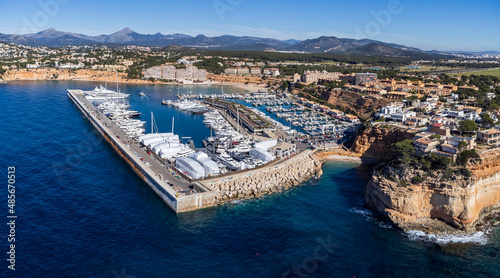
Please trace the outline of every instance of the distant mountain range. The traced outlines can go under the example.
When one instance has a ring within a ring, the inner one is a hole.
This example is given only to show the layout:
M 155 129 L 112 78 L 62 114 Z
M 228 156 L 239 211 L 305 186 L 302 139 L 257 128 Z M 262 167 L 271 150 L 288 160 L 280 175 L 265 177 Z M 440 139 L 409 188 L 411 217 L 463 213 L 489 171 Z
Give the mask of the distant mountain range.
M 183 34 L 175 34 L 165 35 L 160 33 L 152 34 L 138 34 L 127 27 L 115 33 L 108 35 L 90 36 L 81 34 L 58 31 L 51 28 L 37 33 L 21 35 L 9 34 L 0 34 L 0 41 L 33 46 L 40 46 L 59 47 L 71 45 L 114 44 L 127 44 L 164 47 L 172 44 L 182 46 L 208 49 L 276 51 L 288 51 L 312 53 L 329 53 L 357 55 L 404 57 L 420 57 L 427 55 L 435 55 L 437 52 L 426 52 L 417 48 L 367 39 L 360 40 L 327 36 L 302 41 L 296 40 L 279 40 L 271 38 L 264 38 L 245 36 L 236 36 L 226 35 L 215 37 L 208 37 L 203 35 L 191 36 Z

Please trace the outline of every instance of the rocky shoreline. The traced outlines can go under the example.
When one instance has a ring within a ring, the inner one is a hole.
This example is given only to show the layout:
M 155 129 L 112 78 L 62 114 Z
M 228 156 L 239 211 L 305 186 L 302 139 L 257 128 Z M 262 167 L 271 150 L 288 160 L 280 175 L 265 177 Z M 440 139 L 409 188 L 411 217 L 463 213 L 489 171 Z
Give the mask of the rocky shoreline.
M 387 165 L 374 171 L 372 178 L 365 189 L 364 196 L 366 206 L 398 228 L 406 231 L 419 230 L 429 233 L 438 234 L 474 233 L 481 230 L 488 220 L 489 216 L 500 213 L 500 148 L 479 153 L 479 158 L 469 162 L 466 167 L 470 173 L 466 175 L 455 174 L 450 178 L 444 178 L 441 172 L 429 173 L 422 170 L 405 168 L 396 168 Z
M 431 180 L 419 185 L 411 185 L 404 187 L 375 173 L 365 189 L 364 197 L 366 206 L 376 214 L 393 224 L 396 228 L 405 231 L 422 231 L 429 234 L 441 235 L 456 234 L 472 234 L 487 226 L 485 222 L 491 222 L 490 216 L 496 213 L 500 213 L 500 172 L 485 177 L 476 171 L 476 176 L 469 179 L 460 179 L 446 183 L 438 182 Z M 223 204 L 237 200 L 257 198 L 267 194 L 277 193 L 298 185 L 311 178 L 321 176 L 322 172 L 321 167 L 326 161 L 337 161 L 363 163 L 374 163 L 373 158 L 366 159 L 361 155 L 339 148 L 320 151 L 306 151 L 281 163 L 272 165 L 261 169 L 218 180 L 203 181 L 204 184 L 217 192 L 216 199 L 218 204 Z M 486 165 L 481 164 L 481 172 L 491 168 Z
M 470 234 L 480 230 L 484 227 L 490 216 L 500 212 L 500 149 L 495 149 L 481 154 L 481 159 L 467 166 L 472 173 L 472 177 L 455 176 L 450 180 L 444 181 L 438 178 L 427 178 L 423 183 L 413 184 L 411 181 L 414 176 L 425 176 L 425 172 L 406 169 L 398 175 L 404 182 L 389 179 L 379 172 L 374 171 L 372 178 L 365 188 L 364 197 L 366 207 L 399 229 L 406 231 L 418 230 L 431 234 Z M 391 144 L 400 141 L 413 138 L 413 134 L 403 130 L 392 128 L 377 127 L 358 131 L 350 150 L 346 152 L 353 156 L 360 157 L 363 162 L 368 158 L 375 160 L 390 160 L 394 153 L 390 148 Z M 323 155 L 327 157 L 332 153 Z
M 469 182 L 462 181 L 452 184 L 443 185 L 439 183 L 431 182 L 421 185 L 411 185 L 403 188 L 396 183 L 375 174 L 366 187 L 364 196 L 367 207 L 403 231 L 420 230 L 428 233 L 437 234 L 473 233 L 480 230 L 479 226 L 483 225 L 485 218 L 500 211 L 500 173 L 488 178 L 482 179 L 473 179 Z
M 43 68 L 41 69 L 20 69 L 8 70 L 2 75 L 0 75 L 0 83 L 6 83 L 10 81 L 70 81 L 107 82 L 116 82 L 117 77 L 116 72 L 110 71 L 83 69 L 74 70 L 68 69 Z M 118 73 L 118 82 L 128 84 L 164 84 L 185 85 L 182 83 L 177 83 L 145 80 L 141 79 L 129 79 L 125 73 Z M 234 82 L 221 82 L 219 85 L 236 87 L 249 92 L 254 92 L 266 88 L 265 85 L 249 84 Z

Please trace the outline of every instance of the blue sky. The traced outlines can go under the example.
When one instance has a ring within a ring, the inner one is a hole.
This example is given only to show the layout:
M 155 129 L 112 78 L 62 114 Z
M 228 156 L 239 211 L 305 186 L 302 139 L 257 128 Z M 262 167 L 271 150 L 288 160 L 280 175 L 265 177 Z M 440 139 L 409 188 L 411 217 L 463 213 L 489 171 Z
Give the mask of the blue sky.
M 424 49 L 480 51 L 492 50 L 500 51 L 500 0 L 490 0 L 467 1 L 459 0 L 450 1 L 410 0 L 358 0 L 348 1 L 326 0 L 322 1 L 266 0 L 234 0 L 134 1 L 122 0 L 118 1 L 76 0 L 27 0 L 25 1 L 1 1 L 0 6 L 0 33 L 15 34 L 30 33 L 52 27 L 58 30 L 94 35 L 109 34 L 126 27 L 140 33 L 182 33 L 192 35 L 203 34 L 209 36 L 215 36 L 224 34 L 269 37 L 280 39 L 307 39 L 325 35 L 352 38 L 364 38 L 397 43 Z

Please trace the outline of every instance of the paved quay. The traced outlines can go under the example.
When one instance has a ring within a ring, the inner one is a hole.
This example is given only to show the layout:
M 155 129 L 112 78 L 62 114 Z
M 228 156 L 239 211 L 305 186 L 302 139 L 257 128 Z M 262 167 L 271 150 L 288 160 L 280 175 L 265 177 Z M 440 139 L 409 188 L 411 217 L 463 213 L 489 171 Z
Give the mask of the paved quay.
M 212 194 L 211 190 L 197 183 L 191 183 L 183 179 L 178 179 L 177 174 L 173 175 L 167 168 L 164 162 L 160 161 L 152 155 L 147 154 L 146 150 L 137 143 L 131 140 L 107 117 L 96 109 L 96 107 L 86 100 L 84 96 L 84 92 L 80 90 L 68 90 L 68 94 L 77 106 L 111 145 L 118 152 L 140 177 L 144 179 L 157 194 L 176 212 L 193 210 L 214 205 L 210 194 Z M 192 194 L 192 188 L 198 193 Z

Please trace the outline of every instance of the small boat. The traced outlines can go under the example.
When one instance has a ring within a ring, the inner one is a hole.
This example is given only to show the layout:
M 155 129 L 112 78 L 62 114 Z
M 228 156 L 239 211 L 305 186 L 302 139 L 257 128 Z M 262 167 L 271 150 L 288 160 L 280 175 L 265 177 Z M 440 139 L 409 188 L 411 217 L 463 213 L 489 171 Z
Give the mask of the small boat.
M 200 108 L 195 108 L 197 109 L 193 109 L 190 111 L 194 114 L 203 114 L 208 112 L 209 111 L 208 109 Z
M 163 99 L 161 103 L 163 105 L 169 105 L 172 103 L 170 102 L 172 101 Z
M 142 92 L 140 92 L 139 95 L 142 96 L 146 96 L 146 94 Z
M 129 117 L 132 118 L 138 118 L 140 117 L 142 113 L 134 111 L 132 111 L 129 113 Z

